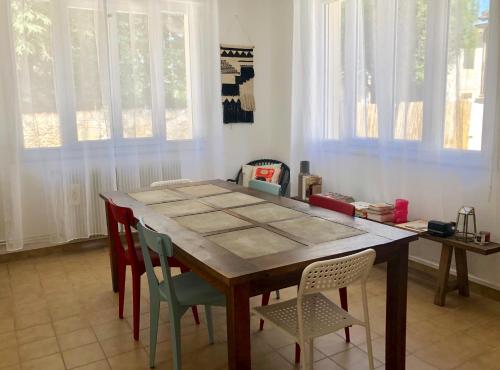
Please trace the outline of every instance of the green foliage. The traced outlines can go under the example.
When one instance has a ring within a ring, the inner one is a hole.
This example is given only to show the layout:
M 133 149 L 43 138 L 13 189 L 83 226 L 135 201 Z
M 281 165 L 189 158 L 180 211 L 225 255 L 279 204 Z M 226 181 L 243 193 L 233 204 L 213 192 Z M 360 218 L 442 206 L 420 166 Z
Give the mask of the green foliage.
M 182 109 L 187 107 L 187 93 L 185 44 L 184 15 L 163 14 L 163 53 L 164 73 L 165 101 L 167 109 Z
M 449 69 L 457 65 L 462 50 L 473 50 L 478 46 L 480 31 L 475 25 L 478 19 L 478 4 L 477 0 L 451 0 L 450 3 L 449 24 L 448 43 L 448 63 Z
M 56 112 L 53 68 L 51 1 L 10 0 L 17 67 L 21 75 L 29 79 L 29 90 L 22 92 L 24 111 Z M 151 109 L 151 82 L 148 15 L 143 14 L 119 12 L 116 14 L 122 109 Z M 69 8 L 69 17 L 72 63 L 77 109 L 82 110 L 93 110 L 103 105 L 100 89 L 99 62 L 95 24 L 95 12 L 87 9 Z M 186 52 L 185 47 L 184 15 L 163 13 L 162 18 L 163 67 L 166 109 L 187 108 Z
M 428 0 L 416 0 L 416 8 L 415 29 L 416 35 L 415 58 L 415 69 L 413 78 L 416 85 L 420 86 L 424 83 L 425 69 L 425 55 L 426 51 L 427 31 L 428 4 Z
M 17 69 L 24 75 L 29 77 L 31 89 L 27 91 L 21 91 L 22 99 L 22 108 L 23 112 L 55 112 L 55 99 L 53 75 L 53 63 L 51 45 L 51 33 L 50 4 L 46 2 L 27 0 L 11 0 L 12 28 L 13 26 Z

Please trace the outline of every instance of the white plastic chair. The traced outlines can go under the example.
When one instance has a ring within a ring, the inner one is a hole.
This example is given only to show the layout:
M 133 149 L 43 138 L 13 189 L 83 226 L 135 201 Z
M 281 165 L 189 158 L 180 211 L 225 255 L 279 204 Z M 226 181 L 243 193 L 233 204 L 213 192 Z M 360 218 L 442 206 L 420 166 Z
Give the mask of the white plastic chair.
M 166 180 L 158 181 L 151 183 L 150 187 L 155 187 L 173 185 L 178 184 L 189 183 L 193 181 L 189 179 L 174 179 L 172 180 Z
M 265 320 L 269 320 L 295 338 L 300 345 L 304 353 L 304 359 L 302 363 L 302 370 L 313 370 L 313 350 L 314 338 L 331 333 L 352 325 L 365 326 L 369 365 L 370 370 L 374 369 L 366 289 L 366 280 L 375 259 L 375 250 L 369 249 L 359 253 L 340 258 L 312 263 L 304 269 L 299 287 L 297 298 L 271 305 L 254 308 L 255 312 Z M 322 292 L 339 289 L 350 285 L 360 280 L 364 316 L 363 320 L 357 319 L 328 299 Z

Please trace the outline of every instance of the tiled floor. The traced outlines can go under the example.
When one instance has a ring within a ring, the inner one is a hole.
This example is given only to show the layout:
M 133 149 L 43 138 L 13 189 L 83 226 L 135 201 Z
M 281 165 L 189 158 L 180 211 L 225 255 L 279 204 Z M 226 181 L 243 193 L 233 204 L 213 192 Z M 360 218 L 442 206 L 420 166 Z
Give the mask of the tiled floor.
M 145 276 L 143 278 L 141 340 L 135 343 L 131 333 L 131 283 L 127 282 L 126 320 L 118 320 L 117 304 L 118 298 L 111 290 L 108 255 L 106 249 L 92 249 L 53 255 L 0 264 L 0 369 L 35 369 L 39 370 L 80 369 L 94 370 L 109 369 L 148 369 L 148 295 Z M 433 290 L 410 281 L 409 286 L 407 370 L 451 369 L 500 369 L 500 303 L 474 295 L 467 299 L 450 294 L 445 308 L 433 306 Z M 189 310 L 183 320 L 183 369 L 217 370 L 226 368 L 225 313 L 223 309 L 215 310 L 216 344 L 208 345 L 205 325 L 196 326 Z M 352 343 L 347 345 L 340 334 L 333 334 L 315 341 L 315 369 L 367 369 L 365 336 L 363 330 L 354 327 L 351 334 Z M 293 369 L 293 340 L 267 323 L 264 331 L 258 332 L 258 318 L 252 317 L 252 343 L 253 369 Z M 369 299 L 376 366 L 383 369 L 384 353 L 385 299 L 385 272 L 377 267 L 372 273 L 369 285 Z M 171 369 L 171 358 L 167 306 L 162 307 L 156 369 Z M 352 313 L 360 314 L 359 288 L 349 288 L 349 302 Z M 294 296 L 295 288 L 281 290 L 282 299 Z M 258 296 L 253 304 L 260 303 Z M 337 294 L 331 295 L 337 301 Z

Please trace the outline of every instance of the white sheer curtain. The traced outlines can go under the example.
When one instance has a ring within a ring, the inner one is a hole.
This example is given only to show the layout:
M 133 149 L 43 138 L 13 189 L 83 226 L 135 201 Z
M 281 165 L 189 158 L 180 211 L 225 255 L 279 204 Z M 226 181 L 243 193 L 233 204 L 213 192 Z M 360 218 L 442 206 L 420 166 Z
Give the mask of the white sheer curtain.
M 0 116 L 1 206 L 8 251 L 33 243 L 39 244 L 56 243 L 106 233 L 104 210 L 98 196 L 99 192 L 112 189 L 127 190 L 149 185 L 152 181 L 181 177 L 200 179 L 221 177 L 222 161 L 220 102 L 215 92 L 219 90 L 217 1 L 213 0 L 7 0 L 0 3 L 0 55 L 1 63 Z
M 294 0 L 294 30 L 291 161 L 296 167 L 300 160 L 311 160 L 311 170 L 323 177 L 324 190 L 353 195 L 357 200 L 376 201 L 390 201 L 402 197 L 410 201 L 410 218 L 454 220 L 459 207 L 465 204 L 477 207 L 479 227 L 492 232 L 497 241 L 500 237 L 500 210 L 498 173 L 500 116 L 496 112 L 500 95 L 499 78 L 500 2 L 484 0 L 330 0 Z M 500 273 L 488 278 L 500 283 Z

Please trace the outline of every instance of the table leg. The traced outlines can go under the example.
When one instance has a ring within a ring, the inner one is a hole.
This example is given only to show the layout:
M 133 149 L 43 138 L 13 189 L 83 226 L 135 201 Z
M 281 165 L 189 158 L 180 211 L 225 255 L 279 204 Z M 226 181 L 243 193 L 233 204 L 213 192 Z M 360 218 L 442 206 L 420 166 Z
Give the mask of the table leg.
M 118 272 L 117 267 L 115 250 L 113 246 L 112 232 L 110 222 L 110 216 L 109 212 L 110 212 L 109 208 L 106 204 L 105 210 L 106 208 L 106 215 L 108 235 L 109 250 L 110 260 L 110 266 L 112 282 L 112 288 L 115 293 L 118 292 Z
M 460 296 L 461 295 L 467 297 L 470 295 L 469 289 L 468 274 L 468 268 L 467 263 L 466 250 L 457 248 L 455 248 L 455 258 L 457 274 L 457 283 Z
M 250 303 L 249 286 L 246 284 L 232 287 L 227 295 L 227 329 L 228 351 L 228 370 L 251 370 L 250 326 Z
M 453 247 L 443 244 L 442 243 L 442 248 L 438 276 L 438 281 L 435 296 L 434 302 L 436 305 L 443 306 L 445 305 L 445 300 L 448 289 L 449 272 L 453 253 Z
M 407 243 L 397 247 L 398 252 L 396 256 L 388 261 L 387 270 L 386 327 L 386 370 L 405 370 L 406 348 L 406 326 L 407 304 L 407 289 L 409 244 Z

